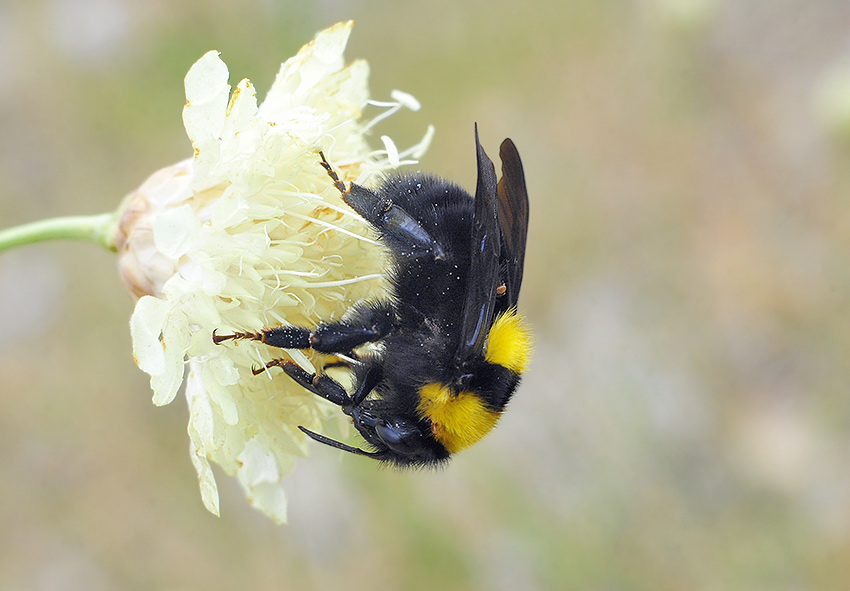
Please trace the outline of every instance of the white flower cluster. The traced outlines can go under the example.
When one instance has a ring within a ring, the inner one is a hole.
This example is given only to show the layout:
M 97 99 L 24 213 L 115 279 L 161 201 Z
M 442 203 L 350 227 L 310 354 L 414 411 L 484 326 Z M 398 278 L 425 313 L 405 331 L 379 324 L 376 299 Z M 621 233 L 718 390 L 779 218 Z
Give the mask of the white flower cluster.
M 342 55 L 353 23 L 341 23 L 321 33 L 295 56 L 284 63 L 265 101 L 259 106 L 253 86 L 245 79 L 230 93 L 227 68 L 214 51 L 203 56 L 186 75 L 185 127 L 194 147 L 194 158 L 157 172 L 127 199 L 117 239 L 123 278 L 139 299 L 130 323 L 138 367 L 150 374 L 155 404 L 171 403 L 184 380 L 190 415 L 191 458 L 198 472 L 203 503 L 212 513 L 219 513 L 218 489 L 209 462 L 217 463 L 240 482 L 252 504 L 278 522 L 286 520 L 286 496 L 280 481 L 306 451 L 307 438 L 296 426 L 320 430 L 319 422 L 335 409 L 276 370 L 254 376 L 251 370 L 275 357 L 288 356 L 309 371 L 323 363 L 321 356 L 301 351 L 276 351 L 252 341 L 214 345 L 211 332 L 250 331 L 281 324 L 313 326 L 322 320 L 339 318 L 354 302 L 385 290 L 383 274 L 385 253 L 373 237 L 367 224 L 346 206 L 319 162 L 318 150 L 323 150 L 343 179 L 369 186 L 400 165 L 415 161 L 427 149 L 432 128 L 418 145 L 400 154 L 390 139 L 383 137 L 384 150 L 372 151 L 364 136 L 374 123 L 403 106 L 418 109 L 415 99 L 396 90 L 392 102 L 376 103 L 368 101 L 368 64 L 358 60 L 345 67 Z M 361 113 L 368 104 L 383 110 L 370 122 L 361 122 Z

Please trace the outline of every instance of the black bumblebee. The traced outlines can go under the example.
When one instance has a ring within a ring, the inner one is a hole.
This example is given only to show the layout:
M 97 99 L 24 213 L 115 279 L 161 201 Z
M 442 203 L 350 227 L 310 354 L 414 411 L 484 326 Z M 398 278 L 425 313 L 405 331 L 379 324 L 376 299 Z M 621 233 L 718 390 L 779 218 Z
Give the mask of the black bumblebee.
M 350 396 L 338 382 L 324 374 L 312 375 L 291 361 L 273 360 L 255 374 L 277 365 L 304 388 L 340 406 L 372 449 L 365 450 L 345 444 L 299 426 L 302 431 L 320 443 L 402 467 L 438 465 L 454 453 L 478 441 L 493 428 L 517 386 L 530 358 L 531 335 L 516 308 L 523 272 L 529 209 L 522 162 L 510 138 L 501 143 L 502 178 L 497 184 L 494 166 L 481 146 L 475 126 L 478 176 L 475 198 L 459 187 L 436 177 L 417 174 L 389 178 L 375 191 L 341 180 L 321 152 L 321 162 L 346 203 L 373 226 L 393 256 L 393 266 L 388 271 L 392 290 L 388 299 L 359 302 L 338 322 L 321 323 L 315 330 L 285 325 L 256 332 L 212 336 L 216 344 L 229 339 L 252 339 L 279 348 L 312 349 L 322 353 L 343 355 L 356 377 L 356 389 Z M 357 348 L 367 343 L 381 343 L 379 350 L 357 354 Z

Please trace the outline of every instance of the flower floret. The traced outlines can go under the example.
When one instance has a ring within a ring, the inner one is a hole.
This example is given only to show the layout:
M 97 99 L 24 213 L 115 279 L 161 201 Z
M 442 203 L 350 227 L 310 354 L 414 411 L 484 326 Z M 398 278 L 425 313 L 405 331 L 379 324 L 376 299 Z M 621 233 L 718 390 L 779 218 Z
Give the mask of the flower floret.
M 382 151 L 369 148 L 366 136 L 372 124 L 360 118 L 369 104 L 367 63 L 358 60 L 346 66 L 342 56 L 353 23 L 340 23 L 321 33 L 295 56 L 283 64 L 264 102 L 260 106 L 251 82 L 244 80 L 230 93 L 228 70 L 216 51 L 205 54 L 188 72 L 183 120 L 194 149 L 194 158 L 158 173 L 128 199 L 118 241 L 124 277 L 133 293 L 142 295 L 130 320 L 137 364 L 150 375 L 155 404 L 169 404 L 183 382 L 185 365 L 191 448 L 205 506 L 217 515 L 220 503 L 210 461 L 237 477 L 251 502 L 278 522 L 286 519 L 286 497 L 280 482 L 299 456 L 306 454 L 307 439 L 297 426 L 314 429 L 335 412 L 334 407 L 296 384 L 278 370 L 255 375 L 252 370 L 284 355 L 310 371 L 322 367 L 327 359 L 310 351 L 274 351 L 254 340 L 216 345 L 211 338 L 213 330 L 248 332 L 279 324 L 307 326 L 341 317 L 355 301 L 385 293 L 386 254 L 366 222 L 349 209 L 319 163 L 318 150 L 324 151 L 344 180 L 368 185 L 425 151 L 434 129 L 430 128 L 420 144 L 401 151 L 384 135 Z M 372 104 L 384 110 L 373 122 L 403 107 L 419 108 L 416 99 L 396 90 L 391 102 Z M 137 269 L 146 261 L 157 261 L 154 268 Z

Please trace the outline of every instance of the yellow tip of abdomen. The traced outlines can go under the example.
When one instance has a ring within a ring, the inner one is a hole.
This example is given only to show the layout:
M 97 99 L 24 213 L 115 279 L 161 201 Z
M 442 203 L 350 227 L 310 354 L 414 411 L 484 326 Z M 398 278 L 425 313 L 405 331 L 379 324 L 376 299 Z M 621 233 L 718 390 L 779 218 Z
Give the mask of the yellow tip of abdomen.
M 512 308 L 495 319 L 489 333 L 485 357 L 488 362 L 506 367 L 518 374 L 522 374 L 526 370 L 531 357 L 532 343 L 532 338 L 530 330 L 523 317 Z

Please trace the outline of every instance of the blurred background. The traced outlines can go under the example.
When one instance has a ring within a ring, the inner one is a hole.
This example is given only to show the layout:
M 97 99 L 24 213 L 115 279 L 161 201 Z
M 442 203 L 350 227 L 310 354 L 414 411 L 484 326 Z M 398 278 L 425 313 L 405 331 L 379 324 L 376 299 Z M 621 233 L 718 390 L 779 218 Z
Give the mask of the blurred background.
M 422 111 L 394 116 L 377 129 L 407 147 L 433 122 L 438 133 L 421 167 L 474 188 L 473 121 L 492 155 L 503 137 L 512 137 L 523 156 L 533 209 L 522 304 L 536 330 L 536 352 L 532 368 L 497 430 L 440 472 L 398 473 L 318 445 L 288 478 L 291 523 L 278 527 L 248 505 L 236 483 L 219 472 L 222 517 L 216 518 L 203 509 L 189 456 L 185 402 L 154 408 L 146 376 L 133 364 L 128 324 L 133 302 L 120 285 L 113 255 L 87 243 L 47 243 L 0 254 L 0 589 L 419 589 L 758 590 L 846 589 L 850 574 L 850 115 L 850 4 L 842 0 L 621 0 L 366 2 L 51 0 L 1 0 L 0 16 L 0 228 L 51 216 L 107 212 L 153 171 L 192 154 L 181 120 L 185 71 L 208 49 L 220 50 L 235 83 L 248 76 L 263 97 L 280 65 L 319 30 L 341 20 L 358 20 L 346 56 L 370 61 L 373 98 L 384 99 L 397 87 L 422 101 Z

